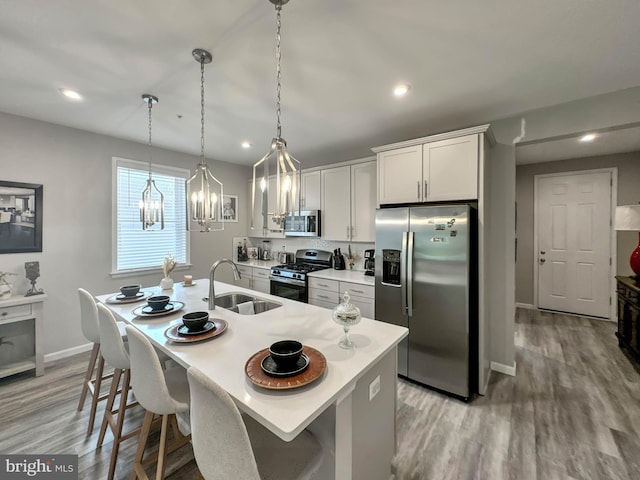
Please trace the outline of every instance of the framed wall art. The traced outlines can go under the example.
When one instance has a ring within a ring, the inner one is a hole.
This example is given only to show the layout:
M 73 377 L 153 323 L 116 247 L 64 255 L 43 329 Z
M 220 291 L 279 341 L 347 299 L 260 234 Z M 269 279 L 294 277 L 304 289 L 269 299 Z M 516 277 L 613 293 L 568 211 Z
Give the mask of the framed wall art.
M 22 183 L 0 180 L 0 254 L 9 253 L 42 252 L 43 199 L 43 186 L 39 184 Z
M 238 222 L 238 195 L 223 195 L 223 200 L 221 206 L 221 216 L 224 220 L 224 222 Z

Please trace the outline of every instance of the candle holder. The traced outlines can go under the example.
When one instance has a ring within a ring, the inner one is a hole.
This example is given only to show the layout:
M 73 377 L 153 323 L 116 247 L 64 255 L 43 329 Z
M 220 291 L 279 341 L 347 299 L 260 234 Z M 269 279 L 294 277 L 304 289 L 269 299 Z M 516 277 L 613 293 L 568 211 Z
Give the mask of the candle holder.
M 25 262 L 26 277 L 31 283 L 31 287 L 24 296 L 27 297 L 36 295 L 44 294 L 44 290 L 36 288 L 36 279 L 40 277 L 39 265 L 39 261 L 33 262 Z

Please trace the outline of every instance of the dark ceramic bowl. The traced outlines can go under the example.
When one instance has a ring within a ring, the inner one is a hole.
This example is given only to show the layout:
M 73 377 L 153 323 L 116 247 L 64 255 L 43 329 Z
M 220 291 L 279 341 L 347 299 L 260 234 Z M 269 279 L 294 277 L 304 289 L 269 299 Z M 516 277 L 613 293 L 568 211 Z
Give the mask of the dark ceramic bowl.
M 138 294 L 139 290 L 140 292 L 141 285 L 127 285 L 120 287 L 121 294 L 127 297 L 132 297 Z
M 166 295 L 159 295 L 157 296 L 153 296 L 148 298 L 147 302 L 151 309 L 155 311 L 159 311 L 163 309 L 169 303 L 170 297 Z
M 202 330 L 208 320 L 209 316 L 208 312 L 191 312 L 183 315 L 182 319 L 185 326 L 191 331 L 197 331 Z
M 269 347 L 270 355 L 277 364 L 282 367 L 288 367 L 296 364 L 301 355 L 303 350 L 303 346 L 301 342 L 293 340 L 285 340 L 276 342 Z

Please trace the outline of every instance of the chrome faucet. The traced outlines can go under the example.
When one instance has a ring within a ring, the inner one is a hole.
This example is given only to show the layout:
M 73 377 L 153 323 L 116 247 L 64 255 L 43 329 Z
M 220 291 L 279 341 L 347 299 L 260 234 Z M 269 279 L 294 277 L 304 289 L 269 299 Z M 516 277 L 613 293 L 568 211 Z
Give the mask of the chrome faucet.
M 209 275 L 210 283 L 209 287 L 209 291 L 208 310 L 215 310 L 215 302 L 214 281 L 214 277 L 216 268 L 221 264 L 226 263 L 230 264 L 233 270 L 234 278 L 236 280 L 241 280 L 241 275 L 236 265 L 231 259 L 223 259 L 213 263 L 210 269 Z

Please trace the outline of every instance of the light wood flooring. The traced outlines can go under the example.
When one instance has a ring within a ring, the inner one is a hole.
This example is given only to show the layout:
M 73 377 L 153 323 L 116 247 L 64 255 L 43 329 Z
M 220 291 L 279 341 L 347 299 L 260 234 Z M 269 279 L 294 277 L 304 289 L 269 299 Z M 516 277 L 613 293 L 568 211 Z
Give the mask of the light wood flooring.
M 399 381 L 398 418 L 398 450 L 393 467 L 395 480 L 460 479 L 617 479 L 632 480 L 640 478 L 640 375 L 618 347 L 613 323 L 567 315 L 518 309 L 516 323 L 516 345 L 517 377 L 493 373 L 486 397 L 477 398 L 467 404 L 405 381 Z M 79 413 L 76 408 L 88 353 L 48 365 L 44 377 L 22 374 L 0 380 L 0 453 L 78 453 L 80 479 L 105 479 L 111 447 L 109 433 L 102 449 L 95 449 L 99 423 L 92 436 L 85 436 L 88 407 Z M 189 445 L 173 455 L 166 477 L 172 480 L 198 478 L 198 472 Z M 116 476 L 119 480 L 129 478 L 129 467 L 135 452 L 136 438 L 122 444 Z M 139 408 L 131 411 L 129 426 L 137 426 L 143 417 Z M 102 406 L 97 417 L 102 417 Z

